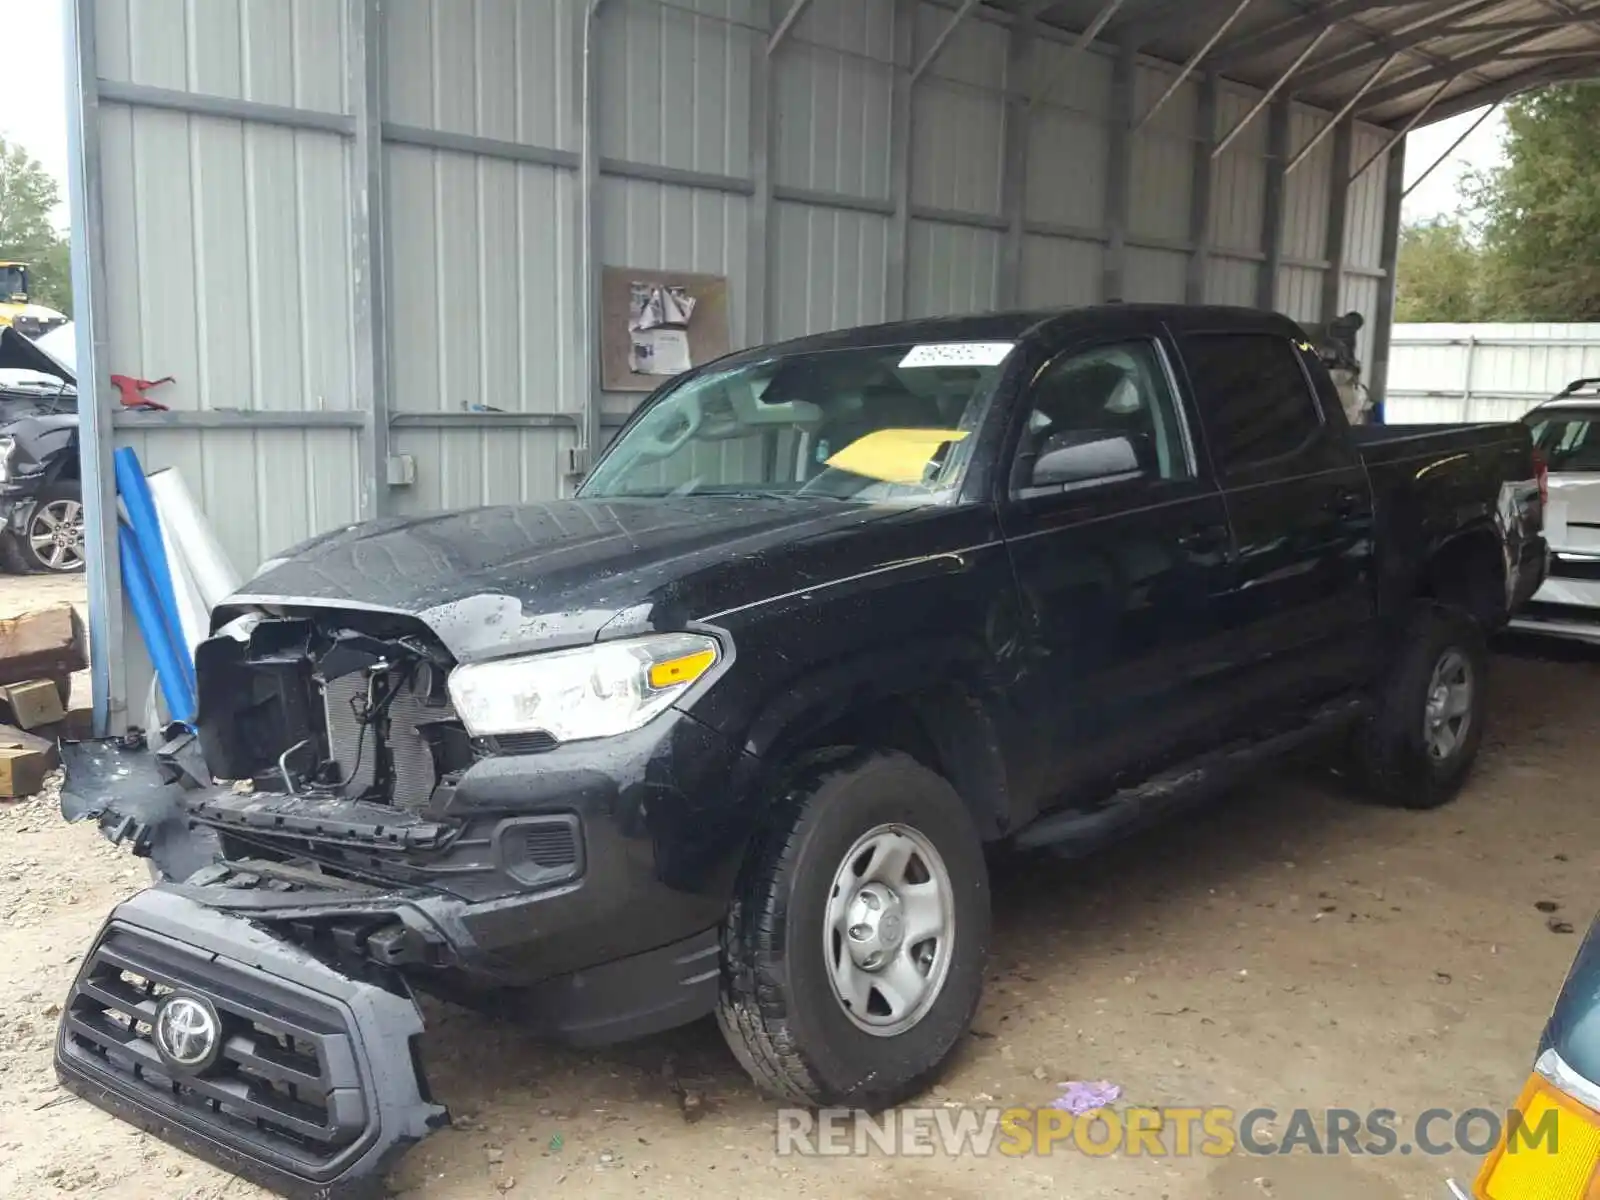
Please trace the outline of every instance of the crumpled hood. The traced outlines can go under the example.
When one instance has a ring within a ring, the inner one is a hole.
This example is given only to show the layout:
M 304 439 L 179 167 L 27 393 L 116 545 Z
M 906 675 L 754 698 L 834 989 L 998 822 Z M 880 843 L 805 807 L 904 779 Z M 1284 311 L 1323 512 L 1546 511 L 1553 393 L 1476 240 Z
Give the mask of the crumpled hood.
M 0 329 L 0 369 L 18 369 L 32 371 L 62 379 L 70 386 L 76 383 L 75 373 L 64 364 L 41 348 L 37 344 L 10 327 Z M 53 311 L 40 309 L 41 314 Z
M 402 613 L 424 620 L 460 662 L 588 642 L 617 617 L 630 631 L 668 627 L 717 611 L 767 599 L 795 576 L 772 560 L 775 548 L 819 538 L 896 512 L 824 499 L 795 498 L 761 499 L 722 496 L 637 500 L 581 500 L 486 508 L 419 518 L 393 518 L 357 525 L 313 539 L 276 558 L 217 611 L 219 625 L 244 605 L 315 605 Z

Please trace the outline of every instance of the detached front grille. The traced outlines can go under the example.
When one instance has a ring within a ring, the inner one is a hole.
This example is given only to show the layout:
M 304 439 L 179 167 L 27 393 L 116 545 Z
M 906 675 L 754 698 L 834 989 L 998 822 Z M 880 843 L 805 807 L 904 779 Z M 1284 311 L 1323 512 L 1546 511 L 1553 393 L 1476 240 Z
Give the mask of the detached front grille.
M 210 956 L 201 957 L 129 929 L 112 926 L 79 976 L 65 1013 L 62 1052 L 112 1077 L 122 1090 L 188 1124 L 204 1124 L 221 1140 L 298 1174 L 314 1176 L 333 1170 L 369 1129 L 369 1116 L 349 1034 L 337 1010 L 263 977 L 246 979 Z M 162 999 L 177 994 L 201 998 L 213 1005 L 222 1025 L 222 1048 L 214 1064 L 193 1074 L 168 1065 L 157 1050 L 153 1031 Z

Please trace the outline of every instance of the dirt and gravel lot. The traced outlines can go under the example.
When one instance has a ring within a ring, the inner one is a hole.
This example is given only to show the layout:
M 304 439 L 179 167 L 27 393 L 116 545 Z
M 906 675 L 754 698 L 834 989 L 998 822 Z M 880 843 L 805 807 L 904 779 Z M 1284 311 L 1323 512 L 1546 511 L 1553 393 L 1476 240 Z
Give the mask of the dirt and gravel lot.
M 1600 672 L 1582 651 L 1546 656 L 1524 645 L 1495 658 L 1492 727 L 1475 778 L 1457 804 L 1436 814 L 1397 813 L 1357 806 L 1320 779 L 1285 775 L 1083 865 L 1031 859 L 996 881 L 996 935 L 990 982 L 976 1028 L 930 1104 L 1046 1104 L 1062 1079 L 1113 1079 L 1132 1104 L 1396 1109 L 1403 1123 L 1430 1108 L 1505 1107 L 1526 1073 L 1537 1033 L 1577 944 L 1562 920 L 1581 931 L 1593 910 L 1600 827 L 1594 780 L 1600 776 Z M 430 1004 L 427 1058 L 436 1093 L 453 1108 L 458 1124 L 423 1143 L 395 1173 L 395 1191 L 418 1200 L 489 1200 L 495 1196 L 869 1197 L 873 1200 L 961 1200 L 992 1195 L 1190 1200 L 1393 1200 L 1437 1197 L 1444 1174 L 1470 1170 L 1467 1156 L 1152 1158 L 1109 1157 L 780 1159 L 774 1155 L 773 1108 L 752 1091 L 709 1023 L 595 1054 L 551 1048 L 462 1010 Z M 0 807 L 0 1197 L 231 1198 L 263 1195 L 60 1092 L 49 1067 L 57 1009 L 86 942 L 109 906 L 144 884 L 145 869 L 85 829 L 64 826 L 48 797 Z M 0 578 L 0 613 L 42 597 L 40 581 Z M 684 1090 L 704 1099 L 691 1123 L 681 1109 Z

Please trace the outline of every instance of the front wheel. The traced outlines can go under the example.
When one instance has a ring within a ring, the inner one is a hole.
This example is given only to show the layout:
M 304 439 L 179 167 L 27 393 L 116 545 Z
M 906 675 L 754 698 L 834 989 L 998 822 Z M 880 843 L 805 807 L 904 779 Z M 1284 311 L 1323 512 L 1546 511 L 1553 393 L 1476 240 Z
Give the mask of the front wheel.
M 980 838 L 963 801 L 943 778 L 903 754 L 842 751 L 818 756 L 797 768 L 753 849 L 724 929 L 719 1023 L 733 1051 L 763 1091 L 796 1104 L 881 1109 L 914 1096 L 937 1075 L 968 1028 L 980 996 L 989 940 L 989 890 Z
M 1361 776 L 1372 798 L 1392 806 L 1419 809 L 1437 808 L 1455 798 L 1471 769 L 1484 733 L 1488 658 L 1483 630 L 1468 614 L 1456 609 L 1430 604 L 1420 609 L 1408 628 L 1403 645 L 1377 695 L 1374 711 L 1355 732 L 1354 757 Z
M 85 519 L 80 483 L 63 479 L 43 489 L 21 535 L 4 534 L 10 544 L 6 549 L 5 560 L 9 567 L 27 572 L 62 574 L 82 572 L 85 568 Z

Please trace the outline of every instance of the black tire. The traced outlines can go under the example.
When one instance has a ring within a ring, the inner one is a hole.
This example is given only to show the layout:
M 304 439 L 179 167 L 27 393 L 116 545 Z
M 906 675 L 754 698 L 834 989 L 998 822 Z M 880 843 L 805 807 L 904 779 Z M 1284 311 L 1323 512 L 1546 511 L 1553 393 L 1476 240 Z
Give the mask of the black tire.
M 1420 608 L 1409 626 L 1397 656 L 1376 697 L 1375 710 L 1354 733 L 1353 758 L 1369 798 L 1389 806 L 1420 810 L 1440 807 L 1454 798 L 1464 783 L 1476 758 L 1485 727 L 1488 657 L 1483 629 L 1462 610 L 1431 604 Z M 1436 670 L 1452 655 L 1469 670 L 1469 698 L 1465 723 L 1452 749 L 1442 756 L 1429 748 L 1429 699 Z
M 915 1096 L 937 1076 L 969 1027 L 979 1001 L 988 954 L 990 919 L 988 876 L 980 839 L 965 804 L 946 780 L 903 754 L 853 750 L 827 752 L 796 766 L 753 846 L 724 927 L 719 1023 L 733 1052 L 764 1093 L 791 1103 L 821 1107 L 845 1106 L 876 1111 Z M 835 993 L 824 948 L 828 906 L 836 873 L 858 839 L 882 825 L 910 827 L 932 844 L 948 874 L 954 917 L 949 964 L 944 982 L 919 1019 L 902 1032 L 883 1037 L 860 1029 Z
M 81 531 L 82 513 L 82 495 L 80 483 L 76 480 L 59 480 L 41 489 L 27 528 L 19 539 L 7 537 L 25 572 L 49 574 L 69 574 L 82 572 L 85 568 L 84 547 L 80 536 L 76 560 L 72 566 L 59 566 L 44 558 L 33 548 L 30 535 L 34 533 L 41 514 L 50 506 L 68 503 L 76 505 Z

